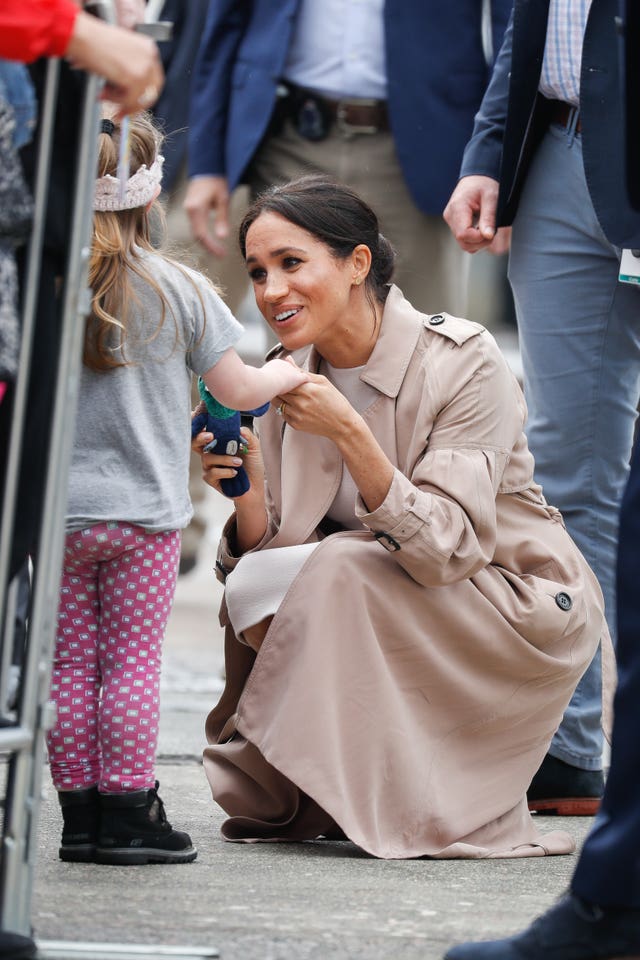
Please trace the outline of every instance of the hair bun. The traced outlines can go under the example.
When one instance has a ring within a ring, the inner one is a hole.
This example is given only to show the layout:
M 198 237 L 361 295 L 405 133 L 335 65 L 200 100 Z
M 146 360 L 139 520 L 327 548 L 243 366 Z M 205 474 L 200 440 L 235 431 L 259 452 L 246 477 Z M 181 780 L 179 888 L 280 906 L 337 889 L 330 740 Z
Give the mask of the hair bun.
M 376 283 L 382 286 L 389 284 L 391 281 L 395 270 L 396 258 L 396 253 L 392 245 L 386 237 L 381 233 L 379 233 L 376 254 L 373 260 L 372 269 Z

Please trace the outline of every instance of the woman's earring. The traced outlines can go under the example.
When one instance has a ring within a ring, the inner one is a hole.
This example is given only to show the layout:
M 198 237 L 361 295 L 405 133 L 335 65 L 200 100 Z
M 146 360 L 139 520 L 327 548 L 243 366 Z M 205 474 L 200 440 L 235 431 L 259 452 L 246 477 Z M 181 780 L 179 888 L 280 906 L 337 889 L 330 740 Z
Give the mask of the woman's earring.
M 359 276 L 355 278 L 355 283 L 356 285 L 360 285 L 362 281 L 362 277 Z

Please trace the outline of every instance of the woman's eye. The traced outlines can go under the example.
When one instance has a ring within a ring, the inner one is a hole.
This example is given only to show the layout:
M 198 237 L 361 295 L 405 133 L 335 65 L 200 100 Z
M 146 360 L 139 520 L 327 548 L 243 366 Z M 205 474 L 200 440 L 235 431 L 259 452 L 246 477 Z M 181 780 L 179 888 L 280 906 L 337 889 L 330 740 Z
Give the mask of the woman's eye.
M 283 262 L 284 268 L 292 268 L 300 264 L 301 260 L 295 257 L 286 257 Z
M 264 279 L 265 275 L 265 271 L 261 268 L 254 268 L 253 270 L 249 271 L 249 275 L 250 279 L 254 282 L 258 282 L 263 279 Z

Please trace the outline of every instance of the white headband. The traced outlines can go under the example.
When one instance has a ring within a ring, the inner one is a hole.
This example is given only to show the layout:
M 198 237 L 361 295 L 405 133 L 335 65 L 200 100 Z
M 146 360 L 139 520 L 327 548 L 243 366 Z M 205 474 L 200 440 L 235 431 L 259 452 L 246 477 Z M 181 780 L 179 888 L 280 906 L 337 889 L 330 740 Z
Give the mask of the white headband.
M 162 180 L 162 167 L 165 159 L 162 155 L 158 155 L 149 169 L 146 165 L 140 166 L 136 172 L 127 180 L 124 199 L 120 197 L 120 183 L 119 179 L 108 174 L 96 180 L 95 185 L 93 207 L 94 211 L 116 211 L 135 208 L 145 205 L 154 199 L 157 194 L 157 189 Z

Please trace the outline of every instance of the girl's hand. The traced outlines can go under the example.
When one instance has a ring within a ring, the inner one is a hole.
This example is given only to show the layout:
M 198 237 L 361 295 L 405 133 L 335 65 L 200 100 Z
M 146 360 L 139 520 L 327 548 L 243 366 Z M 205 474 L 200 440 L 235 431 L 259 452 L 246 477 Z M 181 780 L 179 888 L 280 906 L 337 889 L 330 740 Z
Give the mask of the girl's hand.
M 337 442 L 352 430 L 360 418 L 347 399 L 324 376 L 308 373 L 306 382 L 287 393 L 274 398 L 272 404 L 281 414 L 286 423 L 295 429 L 312 434 L 324 436 Z
M 278 376 L 277 387 L 279 393 L 283 395 L 308 380 L 310 375 L 306 371 L 299 367 L 291 357 L 288 356 L 282 359 L 278 358 L 269 361 L 267 365 L 271 373 L 277 372 Z

